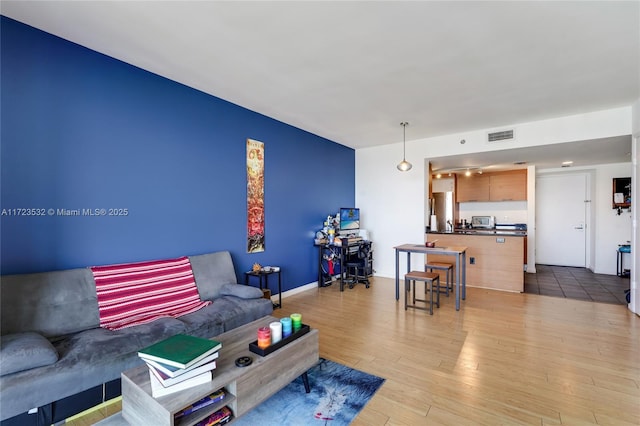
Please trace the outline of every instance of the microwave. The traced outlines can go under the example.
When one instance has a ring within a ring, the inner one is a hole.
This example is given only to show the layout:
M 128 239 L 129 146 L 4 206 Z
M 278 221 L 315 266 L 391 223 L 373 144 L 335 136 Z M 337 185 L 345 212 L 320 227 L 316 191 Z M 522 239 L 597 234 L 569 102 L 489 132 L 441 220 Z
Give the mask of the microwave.
M 495 216 L 472 216 L 471 224 L 473 228 L 491 229 L 495 228 Z

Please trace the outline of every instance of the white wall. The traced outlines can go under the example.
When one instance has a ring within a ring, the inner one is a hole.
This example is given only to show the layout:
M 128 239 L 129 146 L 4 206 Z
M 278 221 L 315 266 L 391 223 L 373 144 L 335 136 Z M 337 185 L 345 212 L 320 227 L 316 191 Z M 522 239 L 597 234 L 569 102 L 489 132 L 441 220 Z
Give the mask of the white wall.
M 425 163 L 431 158 L 475 152 L 505 149 L 504 144 L 486 144 L 486 133 L 495 129 L 483 129 L 475 131 L 406 142 L 406 157 L 414 166 L 409 172 L 399 172 L 395 167 L 402 159 L 402 139 L 389 145 L 356 150 L 356 202 L 362 212 L 362 228 L 369 230 L 374 246 L 374 268 L 378 276 L 395 277 L 395 253 L 393 247 L 405 243 L 420 243 L 424 242 L 425 180 Z M 508 146 L 514 148 L 534 146 L 624 135 L 631 134 L 631 106 L 535 122 L 501 126 L 500 128 L 514 128 L 517 140 Z M 421 256 L 415 256 L 415 262 L 421 263 Z M 465 138 L 466 144 L 458 143 Z
M 505 202 L 477 202 L 459 203 L 459 209 L 460 219 L 466 219 L 471 222 L 471 216 L 481 216 L 485 215 L 494 216 L 497 224 L 527 223 L 527 201 L 507 201 Z
M 637 314 L 640 314 L 640 263 L 638 253 L 640 249 L 640 214 L 638 211 L 640 192 L 640 98 L 632 105 L 632 177 L 632 236 L 631 241 L 632 257 L 630 282 L 631 296 L 631 301 L 629 305 L 629 309 Z
M 595 248 L 595 261 L 594 272 L 605 274 L 616 274 L 616 252 L 619 244 L 630 243 L 632 232 L 632 212 L 623 209 L 621 216 L 617 214 L 617 210 L 612 208 L 612 178 L 630 177 L 632 169 L 631 163 L 624 164 L 602 165 L 596 169 L 595 196 L 595 225 L 596 229 Z M 630 266 L 630 257 L 626 257 L 625 268 Z
M 395 276 L 394 246 L 409 242 L 421 243 L 425 231 L 423 215 L 425 211 L 424 188 L 424 164 L 412 158 L 413 167 L 412 171 L 401 173 L 395 167 L 402 159 L 402 145 L 384 145 L 376 149 L 356 150 L 356 204 L 361 210 L 361 227 L 368 230 L 372 245 L 376 275 L 390 277 Z M 401 158 L 396 158 L 399 152 Z

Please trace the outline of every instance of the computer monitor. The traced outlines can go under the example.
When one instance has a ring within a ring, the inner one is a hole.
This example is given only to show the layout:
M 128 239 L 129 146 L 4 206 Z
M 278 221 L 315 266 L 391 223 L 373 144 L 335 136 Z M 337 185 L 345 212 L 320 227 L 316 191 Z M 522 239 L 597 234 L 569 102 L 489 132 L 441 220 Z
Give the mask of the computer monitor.
M 339 215 L 340 213 L 340 225 L 339 229 L 342 234 L 352 232 L 357 233 L 360 228 L 360 215 L 359 208 L 340 208 Z

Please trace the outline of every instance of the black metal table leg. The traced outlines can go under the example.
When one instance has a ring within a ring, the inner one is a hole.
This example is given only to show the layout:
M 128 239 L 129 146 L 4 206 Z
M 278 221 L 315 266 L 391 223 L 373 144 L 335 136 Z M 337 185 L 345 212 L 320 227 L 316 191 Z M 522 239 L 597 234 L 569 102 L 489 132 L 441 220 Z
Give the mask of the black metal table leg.
M 282 308 L 282 297 L 281 278 L 281 270 L 279 270 L 278 273 L 278 303 L 277 307 L 280 308 Z
M 310 387 L 307 372 L 304 372 L 301 376 L 304 384 L 305 390 L 306 393 L 310 393 Z
M 348 244 L 347 247 L 341 247 L 340 250 L 340 292 L 344 291 L 344 268 L 345 258 L 344 254 L 346 248 L 348 251 Z

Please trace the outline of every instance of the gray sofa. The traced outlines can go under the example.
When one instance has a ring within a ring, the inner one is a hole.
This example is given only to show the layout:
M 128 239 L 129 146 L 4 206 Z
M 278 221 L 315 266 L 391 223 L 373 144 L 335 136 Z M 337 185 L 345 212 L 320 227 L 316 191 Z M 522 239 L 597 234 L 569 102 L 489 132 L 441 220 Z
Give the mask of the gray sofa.
M 153 322 L 115 331 L 100 328 L 95 284 L 91 270 L 86 268 L 31 274 L 1 276 L 0 282 L 1 322 L 0 367 L 0 421 L 7 419 L 119 378 L 122 371 L 141 364 L 137 350 L 177 333 L 184 333 L 202 337 L 211 337 L 272 313 L 273 306 L 270 300 L 262 298 L 262 292 L 256 288 L 238 284 L 230 252 L 225 251 L 189 257 L 196 284 L 202 300 L 212 300 L 213 303 L 193 313 L 176 318 L 161 318 Z

